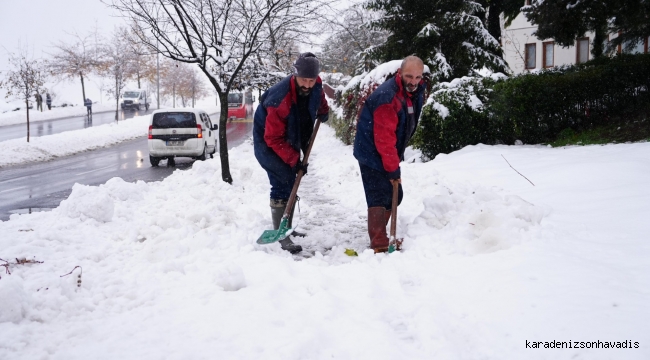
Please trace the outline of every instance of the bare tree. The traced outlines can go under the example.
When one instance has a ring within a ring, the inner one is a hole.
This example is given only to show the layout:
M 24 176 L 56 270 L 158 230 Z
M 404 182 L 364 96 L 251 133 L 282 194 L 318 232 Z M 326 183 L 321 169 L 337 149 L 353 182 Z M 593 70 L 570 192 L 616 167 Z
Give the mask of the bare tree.
M 90 34 L 83 37 L 77 34 L 73 34 L 75 40 L 71 43 L 60 42 L 53 47 L 58 50 L 55 54 L 50 54 L 51 58 L 47 63 L 47 67 L 51 74 L 60 79 L 68 79 L 72 80 L 78 76 L 81 82 L 83 100 L 86 100 L 85 90 L 84 77 L 95 70 L 99 64 L 97 57 L 97 51 L 92 45 L 92 41 L 97 34 Z
M 142 35 L 134 32 L 142 30 L 137 27 L 131 27 L 131 29 L 123 28 L 122 33 L 128 47 L 128 51 L 130 51 L 132 60 L 130 64 L 130 78 L 131 78 L 137 81 L 138 90 L 142 88 L 142 80 L 146 80 L 150 83 L 153 83 L 156 76 L 156 67 L 154 62 L 155 58 L 154 57 L 155 53 L 141 41 Z
M 206 97 L 209 93 L 204 79 L 193 65 L 170 60 L 163 61 L 161 69 L 161 92 L 164 97 L 172 96 L 173 107 L 176 107 L 176 97 L 180 98 L 182 107 L 195 106 L 196 101 Z
M 0 88 L 6 89 L 6 94 L 5 99 L 11 96 L 25 101 L 27 125 L 27 143 L 30 139 L 29 108 L 29 98 L 41 89 L 45 81 L 44 71 L 42 69 L 42 63 L 38 60 L 28 58 L 26 51 L 22 51 L 22 53 L 9 55 L 9 64 L 12 68 L 6 72 L 4 81 L 0 81 Z
M 320 57 L 325 65 L 324 70 L 332 72 L 341 72 L 347 75 L 354 75 L 369 71 L 379 64 L 376 60 L 371 59 L 371 53 L 373 48 L 385 42 L 390 32 L 385 30 L 373 28 L 369 23 L 379 18 L 380 14 L 364 8 L 359 5 L 353 5 L 340 13 L 336 20 L 331 22 L 334 32 L 325 43 Z
M 99 67 L 99 73 L 103 76 L 110 77 L 112 84 L 108 92 L 109 97 L 115 99 L 116 103 L 115 120 L 117 121 L 119 117 L 119 98 L 126 84 L 126 81 L 130 74 L 132 69 L 130 67 L 133 61 L 133 54 L 126 49 L 124 42 L 124 37 L 125 28 L 116 28 L 108 39 L 101 48 L 101 59 Z
M 291 29 L 297 32 L 305 30 L 307 24 L 315 24 L 320 17 L 320 13 L 325 7 L 325 1 L 318 4 L 311 0 L 110 0 L 110 5 L 129 19 L 143 43 L 168 58 L 178 61 L 198 65 L 218 94 L 221 106 L 219 141 L 223 181 L 233 183 L 229 167 L 226 132 L 227 112 L 227 96 L 244 64 L 269 41 L 274 31 L 278 29 Z

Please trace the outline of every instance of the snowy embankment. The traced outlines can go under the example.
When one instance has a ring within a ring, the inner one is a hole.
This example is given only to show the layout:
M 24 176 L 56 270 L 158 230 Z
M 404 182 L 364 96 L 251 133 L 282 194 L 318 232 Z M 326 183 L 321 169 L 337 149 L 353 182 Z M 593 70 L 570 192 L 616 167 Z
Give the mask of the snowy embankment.
M 403 163 L 405 198 L 399 209 L 398 234 L 406 238 L 403 253 L 374 255 L 366 249 L 366 207 L 358 167 L 349 147 L 342 146 L 325 125 L 316 139 L 308 176 L 302 181 L 300 211 L 294 222 L 309 236 L 295 241 L 316 252 L 312 258 L 293 257 L 275 244 L 260 246 L 254 242 L 270 225 L 267 176 L 254 159 L 252 144 L 246 143 L 230 151 L 233 186 L 222 182 L 219 159 L 206 160 L 156 183 L 127 183 L 117 177 L 98 187 L 75 185 L 69 198 L 51 212 L 15 216 L 0 225 L 0 258 L 10 261 L 11 275 L 0 273 L 0 359 L 7 359 L 427 359 L 645 359 L 649 358 L 650 286 L 650 221 L 650 143 L 553 149 L 539 146 L 472 146 L 426 163 Z M 554 341 L 562 342 L 573 349 L 526 348 Z M 343 255 L 345 246 L 359 250 L 359 258 Z M 509 167 L 504 158 L 536 185 L 531 184 Z M 44 263 L 12 264 L 23 258 Z M 604 348 L 604 343 L 625 346 L 634 348 Z
M 38 137 L 31 137 L 29 143 L 23 138 L 8 140 L 0 142 L 0 167 L 38 161 L 46 161 L 58 157 L 65 156 L 112 145 L 139 137 L 146 136 L 149 122 L 150 115 L 144 115 L 113 123 L 50 135 Z
M 69 117 L 78 116 L 84 116 L 87 114 L 87 110 L 85 106 L 54 107 L 50 110 L 48 110 L 44 102 L 42 112 L 34 108 L 29 110 L 30 122 L 35 122 Z M 26 124 L 26 112 L 23 103 L 21 109 L 16 111 L 8 111 L 0 114 L 0 126 L 3 126 L 19 124 Z M 115 111 L 115 103 L 111 104 L 93 104 L 92 108 L 94 113 L 109 111 Z

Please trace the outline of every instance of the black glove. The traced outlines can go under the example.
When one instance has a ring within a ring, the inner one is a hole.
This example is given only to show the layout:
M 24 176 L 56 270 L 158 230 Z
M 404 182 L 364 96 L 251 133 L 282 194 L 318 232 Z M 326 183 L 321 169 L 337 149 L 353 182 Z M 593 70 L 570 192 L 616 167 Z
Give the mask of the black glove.
M 394 180 L 402 178 L 401 177 L 401 171 L 399 166 L 396 170 L 390 173 L 388 173 L 388 177 L 390 180 Z
M 303 175 L 307 175 L 307 172 L 308 164 L 302 164 L 302 161 L 298 161 L 294 167 L 293 166 L 293 171 L 297 173 L 299 170 L 303 170 Z

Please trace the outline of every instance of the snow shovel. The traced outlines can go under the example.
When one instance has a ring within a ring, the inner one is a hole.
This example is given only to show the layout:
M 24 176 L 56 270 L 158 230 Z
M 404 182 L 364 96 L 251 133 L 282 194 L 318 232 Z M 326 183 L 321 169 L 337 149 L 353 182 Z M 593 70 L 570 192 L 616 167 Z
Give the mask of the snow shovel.
M 399 185 L 398 181 L 394 181 L 393 183 L 392 209 L 391 218 L 391 223 L 390 232 L 388 253 L 401 250 L 401 246 L 404 240 L 405 239 L 396 239 L 396 229 L 397 209 L 398 195 Z
M 299 170 L 284 213 L 279 226 L 278 230 L 265 230 L 262 235 L 258 238 L 257 243 L 260 244 L 270 244 L 284 239 L 291 234 L 292 229 L 288 227 L 288 220 L 296 200 L 299 185 L 304 174 L 304 170 Z M 302 161 L 304 164 L 308 164 L 308 159 L 320 124 L 320 120 L 317 120 L 306 152 Z

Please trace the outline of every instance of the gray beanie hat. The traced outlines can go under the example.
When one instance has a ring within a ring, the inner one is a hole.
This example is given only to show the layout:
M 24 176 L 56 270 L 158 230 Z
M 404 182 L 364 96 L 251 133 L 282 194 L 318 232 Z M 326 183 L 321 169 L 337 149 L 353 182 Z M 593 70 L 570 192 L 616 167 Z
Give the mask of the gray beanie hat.
M 319 73 L 319 61 L 314 54 L 310 52 L 306 52 L 301 54 L 294 64 L 294 70 L 295 75 L 299 77 L 310 78 L 317 78 Z

